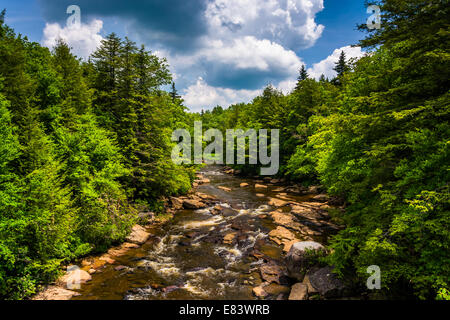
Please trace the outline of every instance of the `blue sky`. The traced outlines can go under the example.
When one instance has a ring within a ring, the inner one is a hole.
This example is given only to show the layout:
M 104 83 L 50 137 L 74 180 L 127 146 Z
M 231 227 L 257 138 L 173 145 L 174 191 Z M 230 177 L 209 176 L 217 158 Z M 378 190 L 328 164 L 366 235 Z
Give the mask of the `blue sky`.
M 145 43 L 155 54 L 168 58 L 177 87 L 184 98 L 187 106 L 196 111 L 220 105 L 225 107 L 232 103 L 251 101 L 269 82 L 286 93 L 294 86 L 298 68 L 305 63 L 311 76 L 318 77 L 322 74 L 333 76 L 332 67 L 342 49 L 350 57 L 362 56 L 361 48 L 349 48 L 365 35 L 355 29 L 358 23 L 363 23 L 369 18 L 363 0 L 169 0 L 144 0 L 137 2 L 118 0 L 24 0 L 20 1 L 2 0 L 0 8 L 7 8 L 6 23 L 33 41 L 51 47 L 57 38 L 64 38 L 71 45 L 78 56 L 87 57 L 96 47 L 104 36 L 112 32 L 128 37 L 139 43 Z M 66 27 L 66 8 L 73 3 L 81 8 L 81 26 L 76 30 Z

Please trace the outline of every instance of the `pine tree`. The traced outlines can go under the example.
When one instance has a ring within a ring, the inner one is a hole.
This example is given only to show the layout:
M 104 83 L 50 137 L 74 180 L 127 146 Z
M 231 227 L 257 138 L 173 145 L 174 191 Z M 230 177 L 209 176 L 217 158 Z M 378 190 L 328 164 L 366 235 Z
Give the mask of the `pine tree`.
M 170 95 L 171 93 L 172 102 L 175 103 L 180 102 L 178 101 L 182 98 L 181 97 L 178 93 L 176 89 L 175 82 L 172 82 L 172 89 Z
M 349 70 L 349 67 L 346 60 L 346 55 L 344 51 L 341 51 L 341 53 L 338 61 L 337 61 L 333 70 L 337 72 L 337 77 L 341 77 L 343 74 Z
M 297 80 L 297 84 L 295 89 L 298 90 L 301 88 L 301 82 L 309 78 L 309 75 L 306 69 L 305 65 L 302 65 L 301 69 L 299 71 L 299 76 Z

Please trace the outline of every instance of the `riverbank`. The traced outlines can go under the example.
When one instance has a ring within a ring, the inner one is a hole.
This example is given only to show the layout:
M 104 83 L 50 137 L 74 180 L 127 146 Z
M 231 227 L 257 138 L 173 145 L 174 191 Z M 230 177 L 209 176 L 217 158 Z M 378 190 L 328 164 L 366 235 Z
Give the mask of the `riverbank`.
M 283 180 L 264 178 L 249 179 L 235 176 L 230 168 L 210 167 L 199 173 L 192 193 L 186 196 L 168 199 L 165 221 L 154 219 L 145 227 L 134 226 L 132 233 L 125 243 L 100 256 L 87 258 L 80 262 L 79 270 L 71 271 L 73 277 L 77 271 L 82 284 L 80 289 L 68 290 L 66 284 L 72 280 L 69 272 L 59 282 L 43 291 L 36 299 L 202 299 L 313 299 L 343 294 L 338 282 L 331 291 L 328 282 L 324 288 L 324 278 L 330 278 L 327 270 L 316 264 L 307 277 L 292 273 L 293 268 L 310 266 L 314 259 L 304 253 L 317 246 L 321 253 L 329 235 L 338 231 L 342 227 L 335 223 L 328 213 L 329 209 L 338 210 L 327 196 L 320 193 L 320 188 L 314 187 L 306 189 L 296 185 L 287 185 Z

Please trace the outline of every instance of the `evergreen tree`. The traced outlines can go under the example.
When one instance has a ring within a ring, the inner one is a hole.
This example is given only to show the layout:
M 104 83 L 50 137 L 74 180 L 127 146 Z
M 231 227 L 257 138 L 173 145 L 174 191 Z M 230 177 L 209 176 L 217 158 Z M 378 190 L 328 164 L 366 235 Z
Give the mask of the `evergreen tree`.
M 339 57 L 339 60 L 337 61 L 333 70 L 337 72 L 337 76 L 338 78 L 342 76 L 343 76 L 343 74 L 349 70 L 349 67 L 347 63 L 345 51 L 341 51 L 341 53 Z
M 309 78 L 309 76 L 305 67 L 305 65 L 302 65 L 301 69 L 299 71 L 299 76 L 297 80 L 297 84 L 295 89 L 298 90 L 301 88 L 301 82 Z

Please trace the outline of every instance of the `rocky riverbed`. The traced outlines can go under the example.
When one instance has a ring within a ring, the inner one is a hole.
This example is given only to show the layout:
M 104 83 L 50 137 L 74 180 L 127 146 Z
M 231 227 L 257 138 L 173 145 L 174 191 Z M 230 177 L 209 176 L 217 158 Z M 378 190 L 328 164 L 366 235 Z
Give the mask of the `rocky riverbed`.
M 330 234 L 337 232 L 341 227 L 335 223 L 328 213 L 330 209 L 338 209 L 327 195 L 321 194 L 319 187 L 304 188 L 285 184 L 283 180 L 256 177 L 252 179 L 241 178 L 230 168 L 210 166 L 199 172 L 193 193 L 187 196 L 168 199 L 168 212 L 173 216 L 168 223 L 155 221 L 152 213 L 141 213 L 142 221 L 148 223 L 147 227 L 135 226 L 132 233 L 124 244 L 110 250 L 102 256 L 87 258 L 80 262 L 78 268 L 74 267 L 57 283 L 41 293 L 35 299 L 127 299 L 140 300 L 163 299 L 284 299 L 299 300 L 323 298 L 336 298 L 346 294 L 345 287 L 342 282 L 334 277 L 330 268 L 321 266 L 317 262 L 317 257 L 326 254 L 325 245 Z M 75 283 L 79 279 L 80 287 L 67 287 L 66 283 Z

